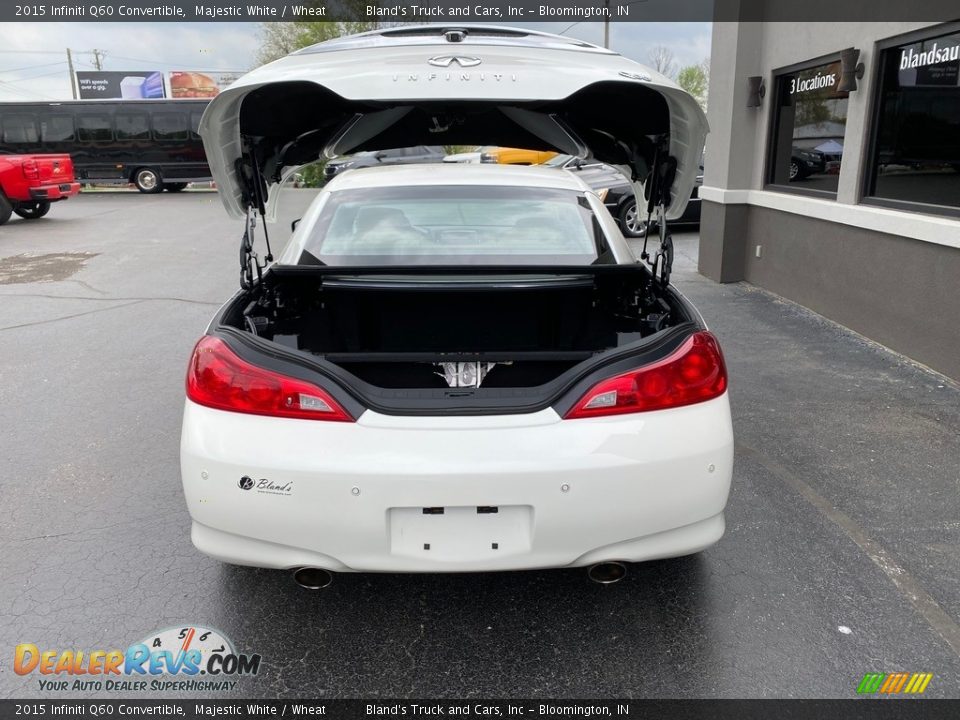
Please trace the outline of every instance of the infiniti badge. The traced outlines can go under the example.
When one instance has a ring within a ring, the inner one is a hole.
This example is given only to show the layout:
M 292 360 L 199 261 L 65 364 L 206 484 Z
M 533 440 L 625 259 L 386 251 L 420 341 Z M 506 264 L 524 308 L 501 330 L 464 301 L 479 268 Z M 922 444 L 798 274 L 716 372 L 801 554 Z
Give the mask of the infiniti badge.
M 428 59 L 428 63 L 433 66 L 448 68 L 453 64 L 457 64 L 464 68 L 469 67 L 475 67 L 483 62 L 480 58 L 470 56 L 450 55 L 432 57 Z

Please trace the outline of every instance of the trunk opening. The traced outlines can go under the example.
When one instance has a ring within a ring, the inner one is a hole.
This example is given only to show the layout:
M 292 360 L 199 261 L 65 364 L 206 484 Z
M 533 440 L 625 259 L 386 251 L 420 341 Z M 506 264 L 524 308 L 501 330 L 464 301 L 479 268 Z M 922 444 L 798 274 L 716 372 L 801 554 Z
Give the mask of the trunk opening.
M 637 342 L 692 318 L 680 302 L 668 302 L 641 266 L 595 270 L 591 268 L 566 268 L 562 273 L 542 273 L 534 267 L 521 274 L 458 275 L 433 269 L 428 273 L 405 270 L 403 275 L 376 273 L 342 275 L 324 267 L 319 274 L 269 272 L 261 285 L 246 293 L 224 313 L 223 324 L 328 361 L 367 384 L 383 389 L 515 389 L 541 386 L 602 353 Z

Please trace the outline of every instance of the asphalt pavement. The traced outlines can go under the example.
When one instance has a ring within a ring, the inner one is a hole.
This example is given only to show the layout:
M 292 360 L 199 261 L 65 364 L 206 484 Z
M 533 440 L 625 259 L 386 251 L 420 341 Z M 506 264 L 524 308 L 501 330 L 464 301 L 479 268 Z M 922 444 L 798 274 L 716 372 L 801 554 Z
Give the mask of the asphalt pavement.
M 67 697 L 40 690 L 37 675 L 19 676 L 11 669 L 15 645 L 30 642 L 49 649 L 122 649 L 159 629 L 194 624 L 220 629 L 244 652 L 262 654 L 260 674 L 242 680 L 232 694 L 245 697 L 852 697 L 865 672 L 932 672 L 927 697 L 960 697 L 960 390 L 948 381 L 798 306 L 746 284 L 718 285 L 696 274 L 696 233 L 678 233 L 675 283 L 697 305 L 722 342 L 729 367 L 737 453 L 726 535 L 718 545 L 694 557 L 632 566 L 626 579 L 613 587 L 593 585 L 582 570 L 460 575 L 340 575 L 328 589 L 313 594 L 295 586 L 288 573 L 223 565 L 193 550 L 179 476 L 178 451 L 184 368 L 193 344 L 237 285 L 241 223 L 227 218 L 215 192 L 179 194 L 92 193 L 58 204 L 40 221 L 13 219 L 0 229 L 0 630 L 0 697 Z M 282 243 L 291 217 L 284 215 L 274 229 L 275 252 Z

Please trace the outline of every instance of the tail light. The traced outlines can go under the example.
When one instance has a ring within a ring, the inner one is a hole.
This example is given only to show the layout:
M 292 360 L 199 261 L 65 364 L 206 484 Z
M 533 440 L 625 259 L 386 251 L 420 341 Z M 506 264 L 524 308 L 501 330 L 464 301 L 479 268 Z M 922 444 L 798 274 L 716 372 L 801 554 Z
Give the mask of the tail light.
M 715 337 L 710 332 L 702 331 L 691 336 L 672 354 L 652 364 L 600 381 L 583 396 L 564 417 L 570 419 L 605 416 L 665 409 L 689 405 L 712 399 L 722 395 L 727 387 L 727 375 L 722 353 Z
M 353 418 L 325 391 L 313 384 L 252 365 L 239 357 L 220 339 L 206 335 L 197 343 L 189 364 L 186 381 L 187 397 L 194 402 L 212 408 L 249 414 L 304 419 L 352 422 Z
M 21 166 L 24 177 L 28 179 L 39 179 L 39 168 L 36 161 L 32 159 L 28 159 L 23 161 Z

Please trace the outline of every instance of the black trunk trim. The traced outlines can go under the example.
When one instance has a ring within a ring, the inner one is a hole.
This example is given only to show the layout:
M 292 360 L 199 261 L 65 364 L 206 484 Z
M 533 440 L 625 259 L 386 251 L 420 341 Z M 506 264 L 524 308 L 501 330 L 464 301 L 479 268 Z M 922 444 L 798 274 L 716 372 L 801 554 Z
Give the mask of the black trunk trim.
M 241 357 L 248 362 L 322 386 L 356 419 L 367 408 L 386 415 L 486 415 L 530 413 L 553 407 L 561 416 L 599 379 L 654 362 L 670 354 L 694 332 L 700 329 L 697 323 L 685 322 L 642 341 L 597 355 L 594 363 L 583 362 L 546 384 L 530 388 L 513 388 L 389 389 L 373 386 L 327 360 L 298 351 L 288 350 L 274 343 L 233 328 L 220 326 L 212 333 L 222 339 Z
M 322 386 L 356 419 L 367 409 L 386 415 L 433 416 L 440 415 L 465 416 L 533 413 L 552 407 L 562 417 L 585 392 L 601 379 L 654 362 L 672 353 L 692 334 L 705 328 L 698 312 L 681 294 L 669 287 L 664 291 L 678 315 L 688 318 L 654 335 L 624 346 L 597 353 L 543 385 L 523 388 L 481 388 L 407 389 L 381 388 L 365 382 L 325 357 L 287 348 L 223 323 L 223 318 L 249 303 L 250 293 L 242 290 L 222 307 L 212 321 L 207 332 L 221 338 L 243 359 L 256 365 Z M 271 277 L 286 275 L 403 274 L 486 274 L 490 273 L 531 274 L 611 271 L 648 272 L 638 264 L 627 266 L 596 266 L 585 268 L 506 267 L 502 268 L 448 267 L 404 268 L 400 274 L 397 268 L 329 268 L 325 267 L 299 268 L 286 267 L 281 273 L 275 265 L 264 277 L 264 284 L 269 286 Z
M 433 352 L 346 352 L 324 353 L 323 357 L 330 362 L 338 363 L 424 362 L 428 363 L 451 362 L 482 362 L 533 361 L 584 361 L 599 353 L 587 350 L 575 350 L 573 351 L 510 351 L 458 352 L 441 353 Z

